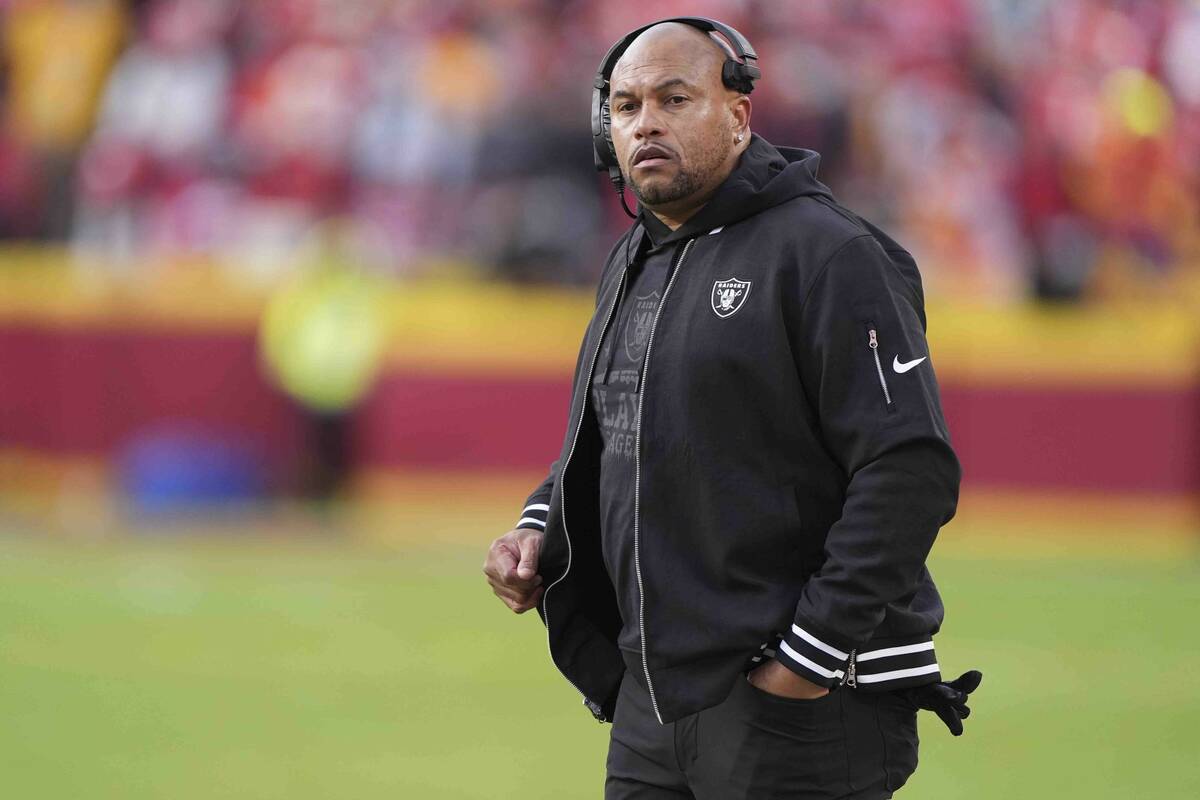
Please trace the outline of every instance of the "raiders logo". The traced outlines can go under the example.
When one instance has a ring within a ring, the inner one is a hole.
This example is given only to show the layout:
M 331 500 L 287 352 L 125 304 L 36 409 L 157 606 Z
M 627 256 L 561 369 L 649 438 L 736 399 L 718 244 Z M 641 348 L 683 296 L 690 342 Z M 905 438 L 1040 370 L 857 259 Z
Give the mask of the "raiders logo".
M 732 278 L 714 281 L 711 299 L 712 310 L 721 318 L 727 318 L 737 312 L 743 305 L 749 293 L 751 282 Z
M 660 301 L 660 294 L 657 290 L 647 295 L 634 298 L 633 303 L 625 328 L 625 345 L 627 357 L 633 362 L 639 362 L 645 351 L 651 326 Z

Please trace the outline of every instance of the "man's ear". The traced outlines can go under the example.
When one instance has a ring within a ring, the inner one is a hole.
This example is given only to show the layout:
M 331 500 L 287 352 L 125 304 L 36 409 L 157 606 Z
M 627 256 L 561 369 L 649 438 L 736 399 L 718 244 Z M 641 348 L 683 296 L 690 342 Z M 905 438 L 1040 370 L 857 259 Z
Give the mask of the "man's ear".
M 747 95 L 741 94 L 732 99 L 730 107 L 730 111 L 733 118 L 735 132 L 744 132 L 749 133 L 749 128 L 752 111 L 752 104 L 750 99 Z

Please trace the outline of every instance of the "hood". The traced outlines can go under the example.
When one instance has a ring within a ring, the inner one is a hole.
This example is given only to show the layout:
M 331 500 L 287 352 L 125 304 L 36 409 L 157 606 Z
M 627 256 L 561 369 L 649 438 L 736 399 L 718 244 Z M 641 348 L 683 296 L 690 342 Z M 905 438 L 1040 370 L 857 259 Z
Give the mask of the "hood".
M 734 170 L 704 207 L 673 232 L 647 211 L 639 210 L 639 220 L 658 246 L 704 234 L 716 228 L 734 223 L 799 196 L 820 195 L 833 199 L 832 191 L 816 178 L 821 155 L 811 149 L 776 147 L 757 134 L 752 134 L 750 145 L 742 154 Z

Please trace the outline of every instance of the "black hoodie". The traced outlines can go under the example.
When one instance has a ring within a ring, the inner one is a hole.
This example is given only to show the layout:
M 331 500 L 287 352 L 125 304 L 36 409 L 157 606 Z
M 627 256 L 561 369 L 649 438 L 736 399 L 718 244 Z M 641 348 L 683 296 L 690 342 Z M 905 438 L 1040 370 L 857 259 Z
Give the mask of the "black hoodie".
M 645 227 L 636 224 L 609 254 L 579 357 L 564 445 L 546 480 L 529 498 L 517 526 L 545 528 L 538 567 L 547 588 L 538 609 L 548 629 L 551 658 L 597 716 L 608 719 L 625 669 L 648 689 L 660 721 L 665 723 L 721 702 L 751 655 L 776 632 L 784 633 L 775 658 L 819 685 L 877 692 L 941 680 L 931 638 L 943 620 L 942 602 L 924 563 L 938 530 L 954 515 L 961 469 L 950 446 L 926 339 L 921 281 L 912 256 L 877 228 L 842 207 L 816 178 L 819 156 L 814 151 L 774 147 L 756 135 L 735 169 L 707 205 L 663 241 L 675 246 L 675 265 L 648 334 L 637 416 L 633 547 L 641 652 L 623 656 L 616 643 L 622 624 L 616 593 L 602 560 L 598 486 L 600 439 L 589 392 L 600 343 L 627 284 L 625 248 L 638 249 Z

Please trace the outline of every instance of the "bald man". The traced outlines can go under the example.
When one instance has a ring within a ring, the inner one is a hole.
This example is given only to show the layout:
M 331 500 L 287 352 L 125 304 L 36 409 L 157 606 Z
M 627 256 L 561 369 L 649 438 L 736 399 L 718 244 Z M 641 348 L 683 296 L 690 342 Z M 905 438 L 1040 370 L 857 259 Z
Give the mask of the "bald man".
M 932 638 L 943 618 L 942 600 L 924 564 L 938 530 L 955 512 L 960 471 L 944 422 L 926 340 L 921 281 L 912 257 L 882 231 L 839 205 L 817 177 L 817 153 L 773 146 L 750 132 L 752 83 L 738 77 L 732 49 L 692 23 L 667 21 L 645 29 L 630 42 L 608 76 L 612 149 L 640 206 L 637 221 L 609 254 L 579 358 L 565 441 L 546 481 L 529 496 L 515 529 L 493 542 L 483 568 L 495 593 L 517 614 L 537 607 L 547 627 L 551 657 L 598 719 L 613 723 L 607 765 L 606 798 L 885 798 L 904 783 L 917 766 L 916 708 L 933 708 L 957 734 L 979 673 L 942 684 Z

